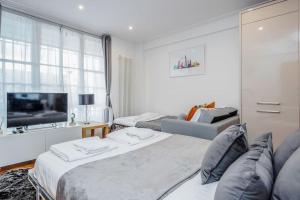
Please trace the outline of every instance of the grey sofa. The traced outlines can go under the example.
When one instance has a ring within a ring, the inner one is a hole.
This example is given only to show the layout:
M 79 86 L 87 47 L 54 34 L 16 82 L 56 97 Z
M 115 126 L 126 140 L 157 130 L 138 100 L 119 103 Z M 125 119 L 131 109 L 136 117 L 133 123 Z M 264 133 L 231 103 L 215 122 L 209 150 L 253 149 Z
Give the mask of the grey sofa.
M 185 121 L 183 115 L 182 115 L 177 119 L 166 119 L 162 120 L 161 125 L 161 131 L 169 133 L 180 134 L 196 137 L 210 140 L 214 139 L 217 135 L 219 133 L 226 129 L 228 127 L 232 125 L 240 123 L 240 119 L 238 115 L 234 116 L 231 117 L 212 124 L 207 123 L 193 122 L 189 121 Z

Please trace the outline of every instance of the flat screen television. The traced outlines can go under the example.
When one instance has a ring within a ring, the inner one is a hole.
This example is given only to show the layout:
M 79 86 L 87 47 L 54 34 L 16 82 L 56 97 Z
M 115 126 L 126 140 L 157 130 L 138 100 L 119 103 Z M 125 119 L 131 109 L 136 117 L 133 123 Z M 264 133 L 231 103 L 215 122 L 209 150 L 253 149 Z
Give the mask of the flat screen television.
M 26 126 L 53 123 L 63 122 L 67 121 L 68 111 L 68 97 L 67 93 L 7 93 L 7 128 Z

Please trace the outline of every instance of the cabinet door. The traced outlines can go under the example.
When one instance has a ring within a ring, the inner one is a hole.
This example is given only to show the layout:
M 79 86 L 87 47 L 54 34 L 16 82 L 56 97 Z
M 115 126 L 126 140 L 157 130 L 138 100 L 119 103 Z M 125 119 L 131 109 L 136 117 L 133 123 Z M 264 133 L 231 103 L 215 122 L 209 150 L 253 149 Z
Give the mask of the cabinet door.
M 245 24 L 258 21 L 277 16 L 282 15 L 293 12 L 297 12 L 298 10 L 298 0 L 286 0 L 281 2 L 277 1 L 270 1 L 269 3 L 261 5 L 260 7 L 256 8 L 254 8 L 254 11 L 244 11 L 242 17 L 242 23 Z
M 249 138 L 252 139 L 262 133 L 272 131 L 275 148 L 283 141 L 287 133 L 296 130 L 299 126 L 299 91 L 298 52 L 298 12 L 287 14 L 248 24 L 242 25 L 242 117 L 242 121 L 247 123 L 249 134 Z
M 44 132 L 46 144 L 45 147 L 46 148 L 45 151 L 48 151 L 52 145 L 69 141 L 79 139 L 83 138 L 82 137 L 81 127 L 79 126 L 76 126 L 72 127 L 64 127 L 46 130 Z
M 45 139 L 44 135 L 38 132 L 33 132 L 31 133 L 19 134 L 15 134 L 0 136 L 0 167 L 6 166 L 31 160 L 36 159 L 39 155 L 45 151 Z

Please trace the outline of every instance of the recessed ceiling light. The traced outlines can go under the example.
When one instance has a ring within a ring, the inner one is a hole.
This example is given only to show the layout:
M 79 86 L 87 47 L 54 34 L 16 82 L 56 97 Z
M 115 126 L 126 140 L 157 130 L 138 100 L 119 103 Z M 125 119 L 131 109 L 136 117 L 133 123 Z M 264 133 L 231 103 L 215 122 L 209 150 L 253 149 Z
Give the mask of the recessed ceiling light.
M 265 28 L 262 26 L 261 26 L 257 29 L 261 31 Z
M 133 26 L 129 26 L 128 28 L 129 30 L 133 30 Z
M 79 3 L 78 8 L 79 10 L 83 10 L 84 8 L 84 6 L 80 4 Z

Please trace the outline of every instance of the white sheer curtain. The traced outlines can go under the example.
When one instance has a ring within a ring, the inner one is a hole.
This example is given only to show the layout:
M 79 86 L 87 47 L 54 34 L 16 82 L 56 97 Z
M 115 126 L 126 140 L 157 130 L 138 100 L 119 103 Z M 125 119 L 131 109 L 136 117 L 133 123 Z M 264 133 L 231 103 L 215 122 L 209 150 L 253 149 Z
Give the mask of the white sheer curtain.
M 38 20 L 11 12 L 6 10 L 2 10 L 1 22 L 0 53 L 0 117 L 6 120 L 6 92 L 67 92 L 69 97 L 69 114 L 75 113 L 77 120 L 84 120 L 84 108 L 78 105 L 78 94 L 83 93 L 90 93 L 95 94 L 95 105 L 90 107 L 89 120 L 103 121 L 103 110 L 105 107 L 105 93 L 104 62 L 102 48 L 102 42 L 100 38 L 94 37 L 78 32 L 63 28 L 57 25 L 43 22 Z
M 125 57 L 120 55 L 118 60 L 119 62 L 119 117 L 130 116 L 131 114 L 131 104 L 130 106 L 131 100 L 131 79 L 132 63 L 132 59 Z

